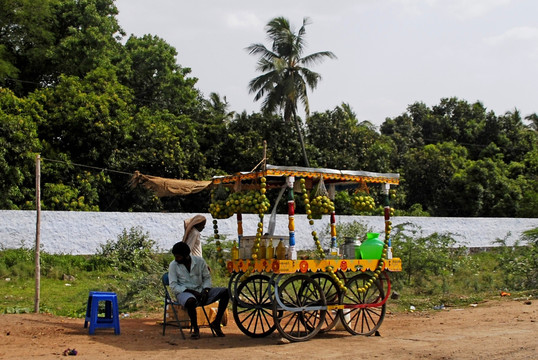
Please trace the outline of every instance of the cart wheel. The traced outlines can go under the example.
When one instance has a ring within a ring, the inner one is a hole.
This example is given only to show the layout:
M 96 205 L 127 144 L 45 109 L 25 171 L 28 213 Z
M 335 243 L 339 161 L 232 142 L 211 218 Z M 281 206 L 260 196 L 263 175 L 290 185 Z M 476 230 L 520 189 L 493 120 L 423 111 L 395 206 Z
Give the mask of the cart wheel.
M 273 303 L 273 314 L 276 326 L 282 336 L 291 341 L 304 341 L 309 339 L 317 334 L 325 322 L 326 306 L 326 301 L 325 296 L 318 282 L 305 275 L 298 275 L 287 278 L 281 285 L 275 285 L 275 300 Z
M 236 292 L 236 297 L 233 303 L 233 314 L 236 324 L 243 333 L 253 338 L 264 337 L 272 333 L 275 329 L 273 315 L 271 311 L 272 303 L 272 292 L 270 278 L 265 275 L 258 274 L 249 277 L 238 285 Z
M 327 306 L 336 305 L 340 304 L 341 292 L 340 288 L 331 276 L 323 273 L 316 273 L 310 277 L 317 281 L 321 288 L 326 298 Z M 325 323 L 319 331 L 324 332 L 331 330 L 336 324 L 338 320 L 339 316 L 339 311 L 335 309 L 326 310 Z
M 376 279 L 366 292 L 360 294 L 359 289 L 364 287 L 369 280 L 373 280 L 372 276 L 364 272 L 353 277 L 347 282 L 346 286 L 348 290 L 342 297 L 342 304 L 345 306 L 340 315 L 342 323 L 349 332 L 354 335 L 372 335 L 380 326 L 386 313 L 386 303 L 377 306 L 374 304 L 381 304 L 385 296 L 383 288 L 379 281 Z
M 230 299 L 232 302 L 236 301 L 236 295 L 237 283 L 241 277 L 243 273 L 244 272 L 233 272 L 229 280 L 228 285 L 228 290 Z

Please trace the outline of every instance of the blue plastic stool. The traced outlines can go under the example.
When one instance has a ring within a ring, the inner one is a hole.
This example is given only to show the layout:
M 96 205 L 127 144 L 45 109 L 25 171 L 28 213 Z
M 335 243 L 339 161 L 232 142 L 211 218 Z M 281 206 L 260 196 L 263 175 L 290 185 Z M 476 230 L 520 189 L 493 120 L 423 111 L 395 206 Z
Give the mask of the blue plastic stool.
M 119 336 L 120 332 L 119 315 L 117 297 L 116 293 L 110 292 L 106 292 L 90 291 L 87 304 L 87 308 L 84 326 L 84 328 L 87 328 L 89 322 L 89 334 L 91 335 L 95 334 L 95 328 L 114 328 L 114 333 Z M 99 302 L 105 301 L 105 308 L 104 317 L 99 317 Z

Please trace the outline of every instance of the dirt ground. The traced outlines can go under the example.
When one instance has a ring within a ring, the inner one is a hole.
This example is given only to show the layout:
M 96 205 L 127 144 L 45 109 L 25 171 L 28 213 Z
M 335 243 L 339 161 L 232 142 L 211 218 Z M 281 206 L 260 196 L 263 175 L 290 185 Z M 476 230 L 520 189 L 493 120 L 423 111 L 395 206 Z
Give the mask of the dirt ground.
M 234 324 L 232 316 L 224 330 L 226 338 L 212 338 L 209 328 L 202 328 L 200 340 L 182 339 L 177 328 L 168 327 L 166 336 L 162 336 L 161 314 L 153 314 L 141 319 L 121 318 L 121 336 L 114 335 L 113 329 L 97 329 L 95 335 L 88 335 L 88 330 L 83 328 L 84 320 L 59 317 L 43 314 L 26 314 L 0 315 L 0 359 L 26 359 L 30 358 L 49 359 L 64 358 L 63 353 L 68 348 L 77 350 L 79 359 L 205 359 L 234 359 L 245 358 L 268 359 L 316 359 L 339 358 L 344 359 L 362 357 L 370 359 L 392 358 L 397 359 L 538 359 L 538 301 L 504 299 L 497 301 L 487 301 L 474 307 L 452 308 L 436 311 L 392 314 L 388 313 L 380 329 L 380 336 L 352 336 L 345 331 L 331 331 L 317 336 L 307 342 L 283 343 L 277 333 L 261 339 L 250 338 L 242 333 Z

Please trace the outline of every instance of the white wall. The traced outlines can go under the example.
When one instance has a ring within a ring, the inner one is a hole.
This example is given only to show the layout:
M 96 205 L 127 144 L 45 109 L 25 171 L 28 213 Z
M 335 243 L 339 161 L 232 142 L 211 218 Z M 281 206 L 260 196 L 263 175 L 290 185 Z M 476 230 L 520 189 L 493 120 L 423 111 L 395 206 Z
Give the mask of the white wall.
M 115 241 L 124 229 L 139 226 L 156 242 L 158 247 L 167 251 L 183 237 L 183 220 L 195 215 L 186 213 L 132 213 L 98 212 L 67 212 L 41 211 L 41 240 L 42 250 L 49 253 L 86 254 L 93 254 L 108 240 Z M 538 227 L 538 218 L 446 218 L 424 217 L 394 217 L 392 226 L 404 223 L 412 223 L 421 228 L 424 236 L 434 233 L 452 233 L 454 238 L 459 244 L 471 247 L 482 247 L 491 246 L 494 239 L 508 237 L 508 243 L 513 244 L 520 236 L 523 231 Z M 32 247 L 35 243 L 36 231 L 36 211 L 16 211 L 0 210 L 0 248 Z M 309 225 L 305 215 L 295 215 L 297 249 L 313 249 L 314 245 L 311 235 L 312 230 L 316 230 L 321 236 L 328 238 L 327 227 L 329 221 L 328 216 L 316 221 L 313 228 Z M 336 216 L 337 223 L 358 221 L 366 224 L 376 232 L 383 232 L 384 220 L 382 216 Z M 235 217 L 219 221 L 219 233 L 226 236 L 229 241 L 236 238 L 237 225 Z M 244 235 L 255 235 L 258 219 L 257 215 L 243 214 Z M 277 215 L 275 235 L 288 236 L 288 224 L 287 215 Z M 213 236 L 212 217 L 208 214 L 204 214 L 209 220 L 202 234 L 202 238 Z M 266 215 L 264 223 L 266 230 L 270 218 Z

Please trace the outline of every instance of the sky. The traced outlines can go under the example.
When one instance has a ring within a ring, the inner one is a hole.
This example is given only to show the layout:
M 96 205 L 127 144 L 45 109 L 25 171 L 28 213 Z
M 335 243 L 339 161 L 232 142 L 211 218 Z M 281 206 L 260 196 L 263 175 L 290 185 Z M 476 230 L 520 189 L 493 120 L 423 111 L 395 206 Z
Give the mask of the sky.
M 301 27 L 304 16 L 312 21 L 306 28 L 306 55 L 320 51 L 331 51 L 338 57 L 308 67 L 323 77 L 316 88 L 309 92 L 310 113 L 332 110 L 343 103 L 349 104 L 360 121 L 369 121 L 378 126 L 388 117 L 393 118 L 406 112 L 409 105 L 420 101 L 430 107 L 437 105 L 442 98 L 456 97 L 471 103 L 478 101 L 498 115 L 518 109 L 522 117 L 538 112 L 538 0 L 278 0 L 264 1 L 242 0 L 204 0 L 190 1 L 168 0 L 116 0 L 119 23 L 128 36 L 156 35 L 177 49 L 177 64 L 192 69 L 191 76 L 199 79 L 196 86 L 207 98 L 212 91 L 227 99 L 230 111 L 251 113 L 260 111 L 261 101 L 255 102 L 248 89 L 249 81 L 262 73 L 256 71 L 257 56 L 249 55 L 245 48 L 254 43 L 262 43 L 270 49 L 271 43 L 267 40 L 265 26 L 274 16 L 286 17 L 296 31 Z

